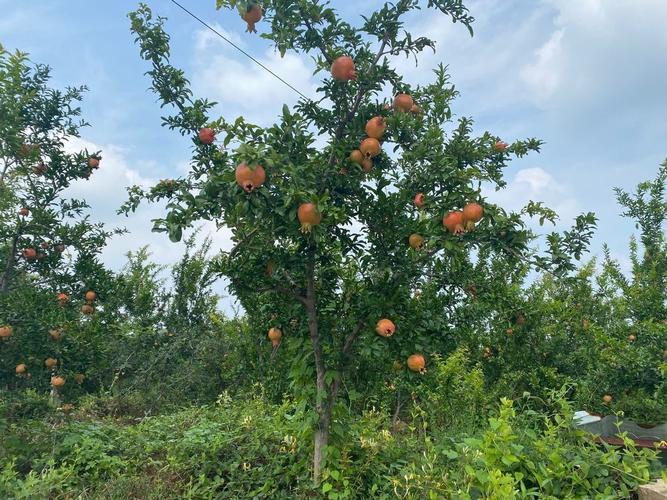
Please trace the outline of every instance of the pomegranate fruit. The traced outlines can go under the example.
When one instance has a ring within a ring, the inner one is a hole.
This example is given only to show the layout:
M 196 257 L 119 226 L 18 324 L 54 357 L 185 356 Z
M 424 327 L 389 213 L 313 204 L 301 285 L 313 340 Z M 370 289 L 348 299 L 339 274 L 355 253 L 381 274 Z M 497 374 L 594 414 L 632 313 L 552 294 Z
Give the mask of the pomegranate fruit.
M 451 211 L 443 217 L 443 226 L 451 233 L 456 235 L 460 235 L 464 232 L 463 219 L 463 212 L 459 211 Z
M 209 145 L 213 143 L 215 139 L 215 132 L 212 128 L 206 127 L 199 130 L 198 135 L 199 140 L 202 144 Z
M 347 56 L 340 56 L 332 62 L 331 71 L 332 77 L 336 80 L 341 81 L 357 80 L 357 75 L 355 68 L 354 62 L 351 57 Z
M 35 175 L 41 175 L 45 174 L 47 170 L 47 166 L 43 162 L 39 162 L 38 164 L 34 166 L 32 170 Z
M 411 113 L 419 116 L 423 115 L 423 111 L 421 107 L 415 103 L 415 105 L 414 103 L 410 109 L 410 111 Z
M 92 315 L 94 312 L 94 308 L 93 306 L 88 304 L 84 304 L 81 308 L 81 312 L 86 315 Z
M 35 249 L 33 248 L 25 248 L 22 253 L 25 259 L 29 260 L 33 260 L 37 258 L 37 253 Z
M 56 342 L 61 340 L 63 336 L 63 333 L 61 329 L 53 329 L 49 331 L 49 336 L 51 340 L 56 341 Z
M 359 165 L 361 165 L 364 159 L 364 156 L 361 151 L 357 149 L 352 151 L 349 156 L 349 160 L 353 163 L 355 163 Z
M 249 166 L 247 163 L 243 162 L 236 167 L 235 176 L 237 184 L 246 192 L 249 193 L 258 188 L 265 182 L 266 178 L 265 170 L 261 166 L 257 165 Z
M 27 368 L 26 364 L 22 363 L 20 364 L 18 364 L 15 368 L 15 372 L 17 375 L 21 375 L 27 372 Z
M 420 250 L 423 246 L 424 242 L 424 238 L 421 235 L 414 233 L 410 235 L 409 240 L 409 246 L 416 250 Z
M 508 145 L 506 142 L 500 140 L 496 142 L 494 146 L 497 151 L 502 152 L 503 152 L 507 149 Z
M 409 112 L 413 108 L 414 102 L 411 96 L 407 94 L 398 94 L 394 100 L 394 109 L 400 111 L 405 112 Z
M 251 33 L 256 32 L 255 24 L 261 20 L 263 13 L 261 6 L 253 2 L 250 2 L 247 7 L 246 12 L 242 15 L 242 19 L 247 23 L 247 27 L 246 32 Z
M 361 152 L 365 158 L 372 158 L 380 154 L 381 148 L 379 141 L 375 138 L 369 137 L 362 141 L 359 148 Z
M 95 292 L 91 290 L 85 293 L 85 300 L 89 302 L 93 302 L 96 300 L 97 296 L 96 292 Z
M 387 338 L 392 336 L 395 332 L 395 327 L 394 323 L 390 320 L 385 318 L 386 319 L 381 319 L 377 322 L 376 327 L 376 331 L 378 335 L 382 336 Z
M 47 242 L 43 242 L 39 244 L 42 249 L 48 249 L 49 247 L 49 243 Z
M 52 368 L 56 367 L 58 362 L 56 358 L 47 358 L 44 363 L 47 368 Z
M 58 253 L 63 253 L 65 250 L 65 245 L 61 243 L 55 246 L 56 251 L 60 252 Z
M 425 195 L 420 192 L 416 194 L 414 199 L 414 203 L 417 208 L 421 208 L 424 206 L 425 200 Z
M 426 372 L 425 365 L 425 359 L 423 355 L 419 354 L 413 354 L 407 358 L 407 365 L 410 370 L 414 372 L 420 373 L 422 374 Z
M 19 215 L 24 217 L 29 215 L 29 209 L 25 207 L 22 207 L 18 212 Z
M 282 336 L 282 332 L 279 328 L 273 327 L 268 331 L 268 337 L 271 341 L 273 347 L 277 347 L 280 343 Z
M 361 163 L 362 170 L 366 173 L 368 173 L 372 170 L 373 164 L 373 160 L 369 158 L 365 158 Z
M 64 306 L 69 300 L 69 298 L 68 294 L 64 293 L 60 293 L 57 295 L 57 299 L 58 301 L 60 306 Z
M 628 336 L 628 341 L 631 342 L 635 342 L 637 337 L 633 334 L 632 334 Z
M 85 376 L 83 374 L 79 373 L 78 373 L 74 375 L 74 380 L 77 384 L 81 385 L 84 381 L 85 380 Z
M 493 355 L 491 348 L 487 347 L 486 346 L 483 350 L 483 357 L 486 359 L 490 359 Z
M 63 377 L 59 376 L 52 376 L 51 379 L 51 385 L 55 388 L 57 389 L 63 387 L 65 384 L 65 380 Z
M 0 326 L 0 338 L 3 339 L 8 339 L 13 333 L 13 327 L 8 325 L 2 325 L 4 326 Z
M 312 203 L 302 203 L 298 208 L 297 214 L 299 222 L 301 223 L 301 232 L 306 233 L 311 232 L 313 227 L 317 225 L 321 222 L 321 215 L 318 211 L 316 206 Z
M 609 404 L 613 401 L 613 397 L 611 395 L 607 394 L 605 394 L 602 399 L 605 404 Z
M 464 228 L 469 231 L 473 230 L 476 223 L 482 219 L 484 212 L 483 207 L 477 203 L 468 203 L 463 209 L 463 218 Z
M 371 138 L 381 139 L 385 132 L 387 127 L 386 122 L 384 118 L 380 116 L 376 116 L 368 121 L 365 127 L 366 134 Z
M 95 169 L 99 168 L 100 163 L 100 159 L 96 157 L 90 157 L 88 160 L 88 165 L 91 169 Z

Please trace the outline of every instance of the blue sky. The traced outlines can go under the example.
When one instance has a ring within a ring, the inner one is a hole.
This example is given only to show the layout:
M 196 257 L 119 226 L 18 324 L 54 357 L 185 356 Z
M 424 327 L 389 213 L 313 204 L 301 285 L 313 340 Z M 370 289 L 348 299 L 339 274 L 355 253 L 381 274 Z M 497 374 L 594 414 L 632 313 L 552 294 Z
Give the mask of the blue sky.
M 432 68 L 441 62 L 448 64 L 452 79 L 461 93 L 453 111 L 474 118 L 477 131 L 489 130 L 510 142 L 516 138 L 537 137 L 546 141 L 542 153 L 517 161 L 507 170 L 508 190 L 492 196 L 509 208 L 519 208 L 529 199 L 542 200 L 561 213 L 560 229 L 567 227 L 577 213 L 594 210 L 601 221 L 591 252 L 598 255 L 603 241 L 609 243 L 614 254 L 624 262 L 632 225 L 621 218 L 611 190 L 615 186 L 632 189 L 637 182 L 652 177 L 667 154 L 667 14 L 666 0 L 470 0 L 467 4 L 476 18 L 474 38 L 442 16 L 418 12 L 406 21 L 411 32 L 437 40 L 437 54 L 428 53 L 416 68 L 412 61 L 396 61 L 410 83 L 428 82 Z M 124 186 L 137 182 L 147 184 L 184 173 L 189 155 L 189 141 L 160 127 L 160 110 L 148 88 L 145 64 L 139 58 L 126 15 L 138 2 L 122 0 L 34 0 L 30 2 L 0 0 L 0 42 L 7 48 L 30 52 L 32 60 L 53 66 L 54 85 L 85 84 L 90 88 L 84 103 L 84 116 L 93 126 L 84 131 L 82 145 L 103 149 L 103 165 L 90 182 L 72 188 L 75 194 L 88 197 L 98 219 L 128 227 L 133 233 L 112 243 L 103 256 L 112 267 L 120 266 L 125 252 L 143 242 L 150 244 L 158 260 L 166 263 L 177 259 L 181 250 L 163 236 L 149 233 L 150 218 L 159 214 L 159 207 L 147 207 L 128 220 L 114 216 L 115 208 L 124 201 Z M 296 95 L 208 32 L 167 0 L 149 0 L 154 12 L 169 18 L 167 28 L 172 37 L 173 62 L 186 70 L 196 92 L 220 102 L 219 111 L 229 118 L 241 114 L 261 124 L 270 124 L 284 103 L 294 104 Z M 215 11 L 214 0 L 192 0 L 184 3 L 307 94 L 314 92 L 319 76 L 312 76 L 313 63 L 306 56 L 290 55 L 281 60 L 266 41 L 244 32 L 245 25 L 234 11 Z M 350 22 L 382 3 L 375 0 L 333 1 L 334 5 Z M 228 234 L 224 230 L 214 235 L 214 244 L 228 249 Z

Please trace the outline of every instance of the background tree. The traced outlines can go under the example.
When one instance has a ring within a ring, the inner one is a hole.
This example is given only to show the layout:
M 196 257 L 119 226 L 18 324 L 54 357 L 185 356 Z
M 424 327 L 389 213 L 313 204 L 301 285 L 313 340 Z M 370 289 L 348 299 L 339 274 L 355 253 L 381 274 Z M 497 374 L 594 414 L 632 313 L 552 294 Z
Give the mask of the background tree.
M 64 191 L 76 180 L 88 178 L 100 165 L 99 152 L 68 153 L 67 141 L 78 136 L 81 127 L 88 125 L 79 118 L 81 113 L 79 106 L 85 87 L 70 87 L 60 90 L 49 87 L 50 69 L 44 65 L 30 63 L 26 54 L 19 52 L 10 54 L 0 45 L 0 114 L 2 120 L 0 138 L 0 293 L 8 293 L 18 273 L 36 274 L 40 283 L 53 287 L 57 285 L 65 291 L 86 292 L 83 288 L 96 286 L 94 275 L 102 271 L 97 256 L 106 243 L 107 238 L 115 232 L 106 230 L 99 224 L 92 223 L 85 213 L 88 206 L 84 200 L 68 199 L 63 196 Z
M 171 239 L 179 240 L 184 228 L 203 218 L 231 228 L 235 247 L 215 260 L 217 273 L 230 279 L 231 288 L 248 314 L 251 328 L 263 336 L 272 326 L 281 330 L 279 351 L 288 351 L 292 385 L 301 401 L 313 403 L 308 419 L 313 425 L 315 482 L 319 481 L 325 458 L 339 460 L 338 447 L 328 445 L 331 431 L 339 438 L 345 431 L 337 421 L 341 388 L 368 377 L 368 370 L 391 370 L 394 360 L 406 371 L 406 359 L 415 354 L 428 364 L 428 355 L 443 347 L 476 260 L 499 258 L 515 263 L 528 261 L 562 274 L 572 269 L 568 253 L 584 250 L 594 221 L 592 215 L 582 216 L 573 232 L 550 236 L 550 255 L 539 257 L 528 252 L 532 236 L 519 213 L 511 213 L 481 198 L 481 185 L 504 188 L 503 170 L 512 155 L 521 156 L 539 149 L 540 141 L 533 139 L 506 144 L 489 132 L 475 137 L 469 117 L 452 121 L 451 103 L 457 94 L 442 65 L 435 70 L 433 84 L 413 87 L 392 67 L 393 55 L 417 56 L 425 49 L 434 47 L 434 41 L 405 32 L 402 18 L 413 10 L 448 16 L 471 30 L 473 20 L 460 0 L 404 0 L 383 6 L 354 25 L 342 20 L 333 9 L 314 0 L 261 2 L 261 14 L 270 29 L 262 33 L 282 55 L 289 50 L 310 54 L 324 75 L 316 100 L 302 99 L 292 110 L 285 106 L 275 125 L 263 129 L 240 118 L 232 121 L 207 117 L 215 103 L 193 97 L 183 72 L 169 64 L 169 37 L 163 28 L 164 21 L 143 5 L 129 16 L 143 58 L 152 64 L 148 74 L 163 106 L 175 107 L 175 114 L 164 117 L 162 124 L 192 137 L 194 149 L 191 171 L 185 178 L 163 182 L 146 192 L 134 186 L 123 211 L 134 211 L 142 199 L 168 201 L 166 217 L 155 221 L 155 230 L 168 233 Z M 222 1 L 217 6 L 237 8 L 246 21 L 257 22 L 256 2 Z M 523 212 L 553 220 L 555 213 L 533 202 Z M 459 211 L 467 206 L 484 212 L 464 219 Z M 420 358 L 413 358 L 408 365 L 420 372 Z M 403 372 L 416 384 L 420 374 Z M 346 389 L 346 400 L 360 396 Z

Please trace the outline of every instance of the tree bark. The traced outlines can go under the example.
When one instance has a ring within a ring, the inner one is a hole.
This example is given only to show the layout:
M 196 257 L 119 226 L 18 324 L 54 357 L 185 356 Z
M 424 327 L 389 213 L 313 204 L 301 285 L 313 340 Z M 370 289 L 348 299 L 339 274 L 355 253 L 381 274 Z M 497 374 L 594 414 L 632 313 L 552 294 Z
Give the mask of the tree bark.
M 316 368 L 316 387 L 317 391 L 315 408 L 319 418 L 315 432 L 314 439 L 313 470 L 313 479 L 316 484 L 320 482 L 322 469 L 324 465 L 326 448 L 328 444 L 331 409 L 329 402 L 330 396 L 325 379 L 326 370 L 320 336 L 317 314 L 315 283 L 315 263 L 312 254 L 306 269 L 307 277 L 307 289 L 305 302 L 309 330 Z

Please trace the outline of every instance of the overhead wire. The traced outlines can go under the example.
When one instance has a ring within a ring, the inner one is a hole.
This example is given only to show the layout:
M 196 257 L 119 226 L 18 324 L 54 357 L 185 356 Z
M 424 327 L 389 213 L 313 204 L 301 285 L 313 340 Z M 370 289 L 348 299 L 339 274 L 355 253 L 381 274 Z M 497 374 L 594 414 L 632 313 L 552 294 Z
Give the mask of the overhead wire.
M 189 10 L 176 0 L 169 0 L 174 4 L 212 32 L 225 41 L 237 50 L 250 59 L 285 85 L 302 97 L 308 101 L 313 101 L 308 97 L 291 84 L 281 77 L 246 51 L 233 42 Z

